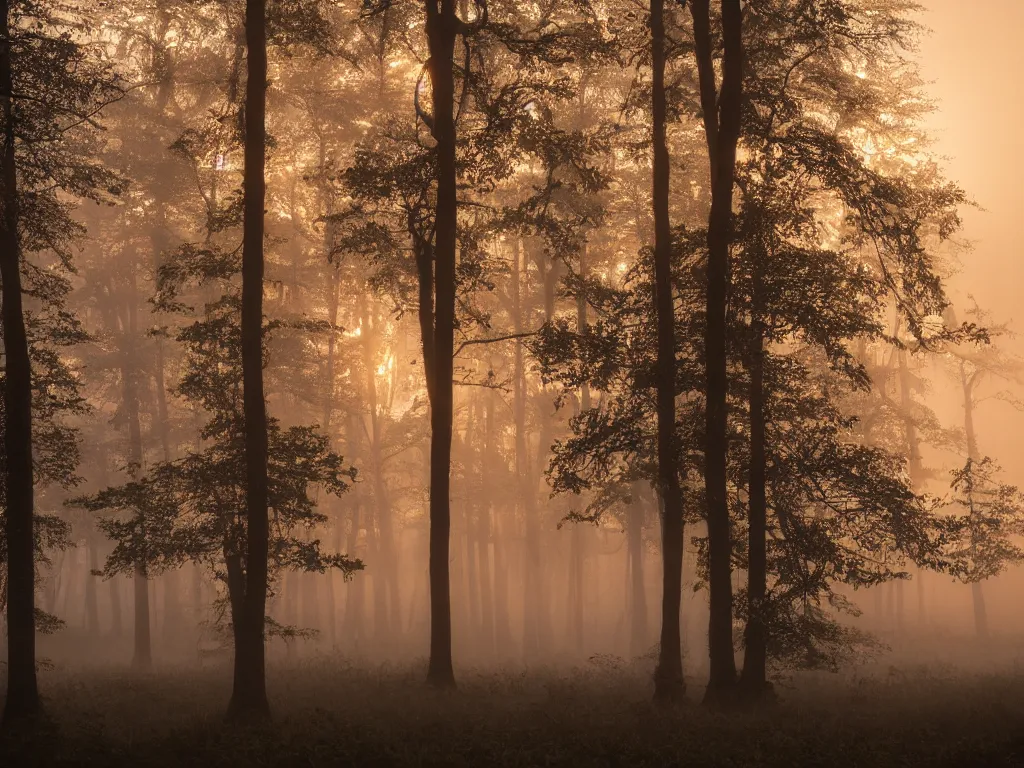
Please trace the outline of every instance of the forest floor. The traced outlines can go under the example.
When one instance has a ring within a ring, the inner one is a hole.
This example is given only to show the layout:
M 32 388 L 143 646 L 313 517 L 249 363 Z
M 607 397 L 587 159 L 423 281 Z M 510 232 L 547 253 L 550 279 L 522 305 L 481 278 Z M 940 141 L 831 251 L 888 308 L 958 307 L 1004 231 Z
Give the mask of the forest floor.
M 1001 671 L 968 671 L 943 663 L 878 664 L 839 675 L 797 675 L 777 687 L 780 701 L 760 711 L 709 711 L 699 704 L 703 680 L 688 680 L 690 703 L 668 712 L 653 707 L 648 670 L 596 660 L 577 669 L 495 672 L 460 670 L 458 690 L 446 693 L 426 688 L 421 666 L 369 668 L 317 661 L 271 666 L 268 683 L 274 721 L 259 730 L 230 729 L 222 719 L 230 689 L 230 670 L 223 666 L 204 669 L 165 668 L 146 675 L 104 668 L 41 672 L 48 720 L 36 734 L 16 733 L 0 737 L 0 766 L 328 766 L 845 766 L 1024 766 L 1024 673 L 1007 666 Z

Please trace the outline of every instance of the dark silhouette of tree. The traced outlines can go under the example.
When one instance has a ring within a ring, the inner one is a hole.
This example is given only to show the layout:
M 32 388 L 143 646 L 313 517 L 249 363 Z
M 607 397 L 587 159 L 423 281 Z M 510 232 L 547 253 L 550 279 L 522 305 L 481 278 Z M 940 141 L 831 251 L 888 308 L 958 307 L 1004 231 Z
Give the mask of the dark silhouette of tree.
M 14 88 L 10 3 L 5 1 L 0 6 L 0 88 L 4 125 L 4 147 L 0 176 L 2 180 L 3 238 L 0 276 L 3 286 L 3 327 L 5 358 L 4 406 L 5 410 L 6 499 L 5 522 L 7 577 L 8 685 L 4 721 L 37 714 L 40 705 L 35 672 L 35 545 L 33 531 L 33 491 L 31 389 L 31 364 L 22 303 L 21 246 L 19 235 L 18 190 L 16 156 L 16 128 L 12 95 Z
M 389 279 L 395 295 L 406 303 L 407 275 L 412 271 L 423 354 L 431 416 L 430 508 L 431 512 L 431 604 L 432 650 L 429 675 L 431 683 L 450 686 L 451 602 L 448 559 L 451 522 L 452 390 L 455 358 L 466 346 L 516 340 L 532 333 L 518 325 L 507 334 L 487 333 L 491 319 L 475 301 L 474 292 L 492 288 L 484 242 L 503 232 L 514 235 L 515 263 L 525 264 L 528 256 L 519 239 L 528 234 L 553 239 L 562 231 L 548 225 L 552 194 L 560 185 L 552 177 L 579 140 L 556 127 L 548 103 L 571 96 L 567 83 L 552 75 L 552 70 L 600 48 L 600 37 L 568 8 L 552 7 L 565 26 L 549 28 L 548 19 L 534 29 L 535 19 L 522 17 L 514 4 L 490 7 L 482 2 L 471 9 L 445 1 L 426 4 L 427 62 L 414 95 L 417 123 L 413 129 L 393 119 L 357 149 L 355 160 L 343 179 L 358 205 L 336 218 L 346 222 L 345 249 L 374 254 L 380 280 Z M 546 634 L 542 628 L 548 621 L 543 586 L 536 494 L 541 463 L 527 463 L 525 445 L 517 445 L 517 475 L 522 480 L 526 539 L 524 653 L 534 653 Z M 526 199 L 507 204 L 494 190 L 515 180 L 515 161 L 538 160 L 548 174 L 547 183 Z M 546 309 L 553 305 L 558 268 L 543 266 Z M 367 11 L 372 16 L 398 12 L 402 5 L 382 2 Z M 525 411 L 517 410 L 517 436 L 525 435 Z M 420 139 L 420 120 L 434 141 L 427 147 Z M 537 258 L 560 256 L 561 252 L 537 249 Z M 428 112 L 423 102 L 427 83 L 432 101 Z M 468 336 L 472 328 L 482 328 L 486 335 L 476 338 Z M 468 337 L 455 347 L 456 329 Z M 467 56 L 454 52 L 459 39 Z M 520 287 L 513 270 L 513 294 Z M 518 395 L 515 408 L 526 405 Z M 521 322 L 513 307 L 513 323 Z M 412 250 L 411 271 L 406 251 Z M 513 378 L 521 382 L 523 368 Z
M 80 233 L 67 200 L 77 198 L 107 201 L 120 192 L 121 180 L 96 162 L 95 118 L 103 106 L 121 95 L 118 80 L 93 51 L 77 43 L 71 32 L 78 22 L 74 10 L 43 3 L 5 2 L 0 5 L 0 112 L 3 134 L 3 153 L 0 162 L 0 279 L 3 283 L 4 399 L 4 551 L 8 647 L 8 683 L 4 723 L 34 718 L 41 710 L 36 678 L 35 631 L 38 622 L 47 620 L 35 607 L 36 562 L 42 542 L 52 537 L 53 526 L 36 518 L 33 486 L 37 480 L 53 478 L 53 469 L 40 464 L 50 452 L 45 449 L 35 458 L 34 420 L 33 388 L 45 382 L 36 379 L 35 366 L 46 368 L 48 355 L 32 341 L 60 344 L 82 340 L 81 328 L 60 302 L 68 289 L 63 273 L 72 267 L 68 242 Z M 50 324 L 42 336 L 33 339 L 26 315 L 29 308 Z M 71 475 L 78 456 L 74 450 L 60 458 Z M 51 442 L 60 426 L 43 427 L 44 441 Z
M 975 421 L 976 408 L 985 399 L 1002 400 L 1021 410 L 1024 406 L 1011 392 L 1002 389 L 985 396 L 981 394 L 985 380 L 995 380 L 1011 384 L 1024 382 L 1024 361 L 1006 351 L 1000 341 L 1013 337 L 1007 325 L 992 323 L 991 315 L 974 303 L 965 313 L 970 322 L 983 324 L 988 335 L 984 343 L 948 345 L 947 349 L 954 364 L 952 372 L 960 386 L 962 397 L 965 464 L 953 471 L 951 486 L 954 493 L 954 503 L 967 510 L 966 540 L 957 553 L 968 561 L 960 579 L 971 585 L 975 630 L 979 637 L 988 638 L 989 630 L 983 582 L 1001 572 L 1007 564 L 1020 561 L 1023 551 L 1009 538 L 1019 532 L 1023 523 L 1021 497 L 1016 488 L 998 480 L 1000 469 L 991 458 L 981 455 Z M 956 327 L 956 313 L 951 309 L 945 313 L 945 325 Z
M 693 0 L 690 4 L 693 19 L 694 51 L 700 86 L 700 99 L 710 167 L 712 200 L 707 232 L 707 276 L 704 349 L 706 385 L 704 472 L 708 530 L 710 615 L 709 637 L 710 677 L 704 700 L 710 703 L 727 697 L 736 680 L 732 633 L 731 554 L 730 519 L 727 492 L 727 298 L 729 282 L 729 251 L 732 233 L 732 207 L 737 148 L 741 130 L 744 66 L 744 45 L 742 35 L 742 12 L 739 0 L 721 0 L 722 80 L 720 87 L 716 82 L 713 53 L 717 46 L 712 36 L 709 0 Z
M 982 585 L 984 581 L 999 575 L 1009 565 L 1024 561 L 1024 550 L 1013 540 L 1024 531 L 1024 495 L 1014 486 L 1001 482 L 998 477 L 1001 469 L 988 457 L 978 458 L 976 454 L 968 456 L 964 466 L 951 472 L 952 503 L 963 512 L 961 534 L 951 548 L 950 556 L 963 567 L 956 574 L 961 581 L 971 585 L 975 630 L 979 638 L 989 638 L 988 618 Z
M 267 44 L 265 0 L 246 0 L 245 28 L 247 60 L 246 93 L 244 107 L 245 144 L 244 149 L 242 277 L 241 319 L 246 481 L 246 511 L 245 588 L 240 615 L 234 620 L 235 650 L 233 690 L 227 714 L 234 719 L 263 718 L 269 715 L 265 683 L 265 652 L 264 629 L 268 582 L 267 567 L 269 536 L 267 485 L 268 438 L 263 381 L 263 261 L 266 143 L 265 115 L 266 111 Z
M 429 276 L 421 266 L 420 278 L 422 296 L 424 282 L 432 287 L 430 328 L 423 327 L 432 336 L 429 345 L 424 337 L 424 354 L 431 408 L 430 483 L 430 562 L 431 636 L 427 682 L 439 687 L 452 687 L 455 681 L 452 663 L 449 563 L 450 537 L 450 475 L 452 440 L 454 335 L 455 319 L 457 227 L 455 92 L 454 57 L 456 39 L 461 31 L 455 0 L 428 0 L 426 4 L 426 32 L 429 52 L 428 67 L 432 99 L 431 133 L 436 143 L 436 206 L 434 218 L 433 274 Z
M 680 628 L 683 552 L 683 506 L 677 469 L 678 455 L 675 443 L 676 413 L 675 409 L 676 381 L 675 304 L 672 281 L 672 232 L 669 217 L 670 162 L 666 136 L 665 33 L 664 0 L 651 0 L 653 163 L 653 201 L 655 238 L 653 254 L 655 278 L 655 314 L 657 321 L 657 348 L 658 488 L 662 511 L 662 549 L 663 573 L 662 624 L 658 666 L 655 676 L 655 699 L 675 703 L 681 700 L 684 690 Z

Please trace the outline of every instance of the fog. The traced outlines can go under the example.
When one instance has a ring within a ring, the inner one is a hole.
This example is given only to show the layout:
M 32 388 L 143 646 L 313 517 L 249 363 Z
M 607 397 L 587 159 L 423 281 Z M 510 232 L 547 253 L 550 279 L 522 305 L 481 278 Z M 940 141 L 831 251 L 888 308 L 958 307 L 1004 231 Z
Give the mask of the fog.
M 807 755 L 854 764 L 1015 763 L 1024 746 L 1008 737 L 1020 720 L 1024 574 L 1024 311 L 1019 300 L 1024 6 L 1019 0 L 829 0 L 517 2 L 506 0 L 132 0 L 119 4 L 14 0 L 0 4 L 0 269 L 3 322 L 0 589 L 4 634 L 0 763 L 101 764 L 671 764 L 818 764 Z M 903 742 L 899 724 L 928 735 Z
M 1022 251 L 1014 222 L 1024 203 L 1024 190 L 1016 180 L 1020 165 L 1014 158 L 1019 139 L 1014 128 L 1024 113 L 1022 84 L 1002 74 L 1019 71 L 1024 64 L 1024 52 L 1011 41 L 1024 24 L 1024 7 L 1015 2 L 985 2 L 981 13 L 963 14 L 961 6 L 942 0 L 930 0 L 924 4 L 923 22 L 933 32 L 922 39 L 920 51 L 921 73 L 938 108 L 926 121 L 948 174 L 968 190 L 977 206 L 964 210 L 963 238 L 972 246 L 950 284 L 961 302 L 970 296 L 1018 334 L 1003 343 L 1017 355 L 1024 353 L 1024 339 L 1020 338 L 1022 315 L 1016 283 Z M 998 457 L 1011 482 L 1020 485 L 1024 479 L 1024 458 L 1019 437 L 1024 415 L 1007 402 L 991 401 L 978 411 L 977 423 L 986 445 L 985 452 Z M 992 610 L 1004 632 L 1015 634 L 1024 629 L 1016 597 L 1024 583 L 1020 566 L 1013 566 L 991 584 Z M 970 596 L 961 588 L 935 594 L 948 627 L 961 627 Z M 941 412 L 951 423 L 962 418 L 962 406 L 955 393 L 944 393 Z

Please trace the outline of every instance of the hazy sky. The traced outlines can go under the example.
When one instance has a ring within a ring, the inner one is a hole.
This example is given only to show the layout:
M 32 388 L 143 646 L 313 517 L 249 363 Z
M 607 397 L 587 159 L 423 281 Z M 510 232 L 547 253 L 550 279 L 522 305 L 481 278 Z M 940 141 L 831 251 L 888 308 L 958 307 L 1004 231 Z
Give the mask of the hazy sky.
M 931 120 L 938 152 L 948 157 L 946 165 L 948 176 L 961 184 L 984 210 L 968 210 L 965 214 L 965 236 L 975 244 L 975 250 L 964 257 L 963 274 L 953 283 L 961 299 L 969 291 L 1001 320 L 1011 320 L 1018 335 L 1013 344 L 1017 352 L 1024 355 L 1024 156 L 1020 153 L 1024 131 L 1024 0 L 919 0 L 926 10 L 922 20 L 934 32 L 921 42 L 922 73 L 940 107 Z M 1001 403 L 985 403 L 979 421 L 981 450 L 997 457 L 1019 485 L 1024 485 L 1024 415 Z

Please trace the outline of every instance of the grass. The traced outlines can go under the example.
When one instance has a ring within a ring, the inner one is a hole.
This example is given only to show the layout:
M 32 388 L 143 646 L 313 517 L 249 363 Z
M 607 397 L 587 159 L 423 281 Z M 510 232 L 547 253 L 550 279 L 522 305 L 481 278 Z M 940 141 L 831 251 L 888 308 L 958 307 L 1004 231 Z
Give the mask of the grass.
M 687 681 L 693 703 L 668 713 L 652 707 L 647 670 L 596 663 L 578 669 L 492 672 L 462 670 L 457 692 L 433 691 L 422 684 L 424 666 L 362 668 L 324 659 L 270 669 L 269 686 L 274 722 L 259 730 L 228 728 L 222 720 L 230 689 L 229 669 L 164 669 L 141 677 L 123 669 L 55 670 L 41 674 L 49 721 L 36 734 L 9 733 L 0 740 L 0 766 L 367 766 L 865 766 L 1024 766 L 1024 677 L 1015 673 L 959 672 L 948 666 L 882 667 L 839 676 L 801 675 L 780 690 L 781 702 L 763 711 L 711 712 L 696 703 L 703 683 Z

